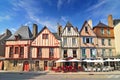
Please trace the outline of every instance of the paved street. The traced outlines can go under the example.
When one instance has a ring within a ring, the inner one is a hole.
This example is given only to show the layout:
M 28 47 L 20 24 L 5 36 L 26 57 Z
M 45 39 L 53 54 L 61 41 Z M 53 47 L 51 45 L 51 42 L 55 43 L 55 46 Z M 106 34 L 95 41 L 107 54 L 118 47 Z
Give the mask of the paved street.
M 120 75 L 118 74 L 105 74 L 107 75 L 103 74 L 96 74 L 92 75 L 84 74 L 48 74 L 44 73 L 46 74 L 32 73 L 24 73 L 10 72 L 4 72 L 2 73 L 1 71 L 0 76 L 0 80 L 102 80 L 100 79 L 105 80 L 120 80 Z

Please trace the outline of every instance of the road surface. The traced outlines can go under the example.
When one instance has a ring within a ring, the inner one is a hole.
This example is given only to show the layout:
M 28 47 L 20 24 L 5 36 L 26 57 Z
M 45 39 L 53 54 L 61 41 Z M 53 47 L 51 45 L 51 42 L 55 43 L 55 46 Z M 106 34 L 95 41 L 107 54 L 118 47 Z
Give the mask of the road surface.
M 104 75 L 100 74 L 102 75 L 95 75 L 97 74 L 93 75 L 87 75 L 73 74 L 65 74 L 67 75 L 63 74 L 58 74 L 60 75 L 56 74 L 38 74 L 32 73 L 34 74 L 30 73 L 13 73 L 15 72 L 9 73 L 11 72 L 7 73 L 8 72 L 4 73 L 0 73 L 0 80 L 120 80 L 120 75 L 116 74 L 112 75 L 113 74 L 106 75 L 108 74 Z

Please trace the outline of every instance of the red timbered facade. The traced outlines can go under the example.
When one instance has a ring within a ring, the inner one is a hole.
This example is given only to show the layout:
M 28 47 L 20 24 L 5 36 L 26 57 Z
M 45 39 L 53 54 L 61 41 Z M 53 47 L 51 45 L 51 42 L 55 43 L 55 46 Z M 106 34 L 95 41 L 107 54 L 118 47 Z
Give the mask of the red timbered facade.
M 34 63 L 34 67 L 33 65 L 34 69 L 39 70 L 39 69 L 42 70 L 48 70 L 52 67 L 55 67 L 56 66 L 55 63 L 56 65 L 55 61 L 60 58 L 60 39 L 57 34 L 58 33 L 54 33 L 50 32 L 50 30 L 46 27 L 44 27 L 38 34 L 32 43 L 31 46 L 32 60 L 33 58 L 35 65 Z
M 5 58 L 6 58 L 4 67 L 6 70 L 10 70 L 23 71 L 28 71 L 30 70 L 29 65 L 30 67 L 29 63 L 30 65 L 29 61 L 30 63 L 30 45 L 32 40 L 31 37 L 32 39 L 32 34 L 29 28 L 30 27 L 24 26 L 23 26 L 19 29 L 17 29 L 19 30 L 14 33 L 16 34 L 14 34 L 9 38 L 6 40 L 5 53 Z

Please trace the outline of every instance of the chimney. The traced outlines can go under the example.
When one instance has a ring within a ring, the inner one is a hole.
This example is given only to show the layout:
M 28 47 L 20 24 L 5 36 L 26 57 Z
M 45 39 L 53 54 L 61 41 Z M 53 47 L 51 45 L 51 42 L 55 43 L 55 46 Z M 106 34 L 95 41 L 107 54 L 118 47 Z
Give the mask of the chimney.
M 113 22 L 112 15 L 109 15 L 108 18 L 108 25 L 109 27 L 113 27 Z
M 61 24 L 60 26 L 58 22 L 58 28 L 57 33 L 60 37 L 61 36 L 62 28 Z
M 88 20 L 88 23 L 92 29 L 92 20 L 90 20 L 92 19 Z
M 37 24 L 33 24 L 33 37 L 37 37 L 36 36 L 38 32 L 38 28 Z

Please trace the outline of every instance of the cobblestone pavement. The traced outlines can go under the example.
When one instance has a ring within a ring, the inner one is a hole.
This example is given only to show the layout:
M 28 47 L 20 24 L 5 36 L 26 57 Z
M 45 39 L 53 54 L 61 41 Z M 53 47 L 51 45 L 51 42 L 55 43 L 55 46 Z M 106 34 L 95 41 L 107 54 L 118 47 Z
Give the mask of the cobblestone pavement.
M 17 73 L 13 72 L 9 73 L 11 72 L 0 72 L 0 80 L 102 80 L 100 79 L 105 80 L 120 80 L 120 74 L 99 74 L 101 73 L 97 74 L 87 74 L 88 72 L 85 74 L 80 73 L 82 74 L 78 73 L 80 74 L 65 73 L 64 75 L 64 73 L 58 74 L 46 74 L 48 73 L 44 74 L 38 74 L 41 72 L 37 73 L 39 72 L 35 73 L 36 72 L 32 73 L 33 72 L 29 73 L 31 72 L 26 73 L 28 72 L 24 73 L 19 73 L 15 72 Z M 115 71 L 114 73 L 116 73 Z

